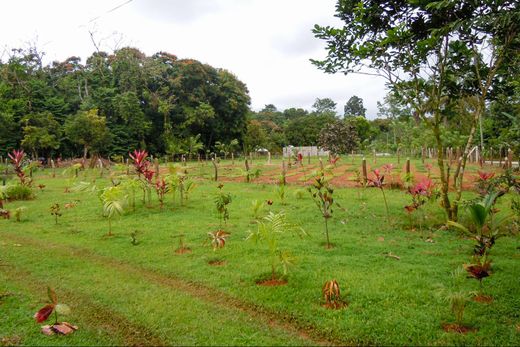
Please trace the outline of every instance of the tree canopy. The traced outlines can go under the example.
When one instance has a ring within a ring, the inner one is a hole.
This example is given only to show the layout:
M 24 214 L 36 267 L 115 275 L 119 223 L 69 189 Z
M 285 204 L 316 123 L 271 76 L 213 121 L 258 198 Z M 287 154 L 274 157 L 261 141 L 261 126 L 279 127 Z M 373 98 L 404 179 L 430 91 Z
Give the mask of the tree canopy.
M 71 57 L 61 62 L 43 65 L 40 52 L 33 48 L 26 50 L 17 49 L 12 51 L 6 61 L 0 61 L 0 119 L 4 125 L 0 131 L 0 150 L 4 152 L 21 145 L 36 155 L 60 154 L 71 156 L 79 154 L 76 143 L 105 155 L 126 154 L 130 148 L 144 148 L 154 153 L 165 153 L 169 144 L 173 141 L 189 143 L 198 133 L 205 147 L 212 148 L 216 141 L 228 142 L 236 138 L 241 142 L 246 131 L 250 100 L 246 85 L 229 71 L 211 66 L 192 59 L 179 59 L 173 54 L 162 52 L 147 56 L 136 48 L 126 47 L 109 54 L 104 52 L 95 52 L 83 63 L 79 57 Z M 79 121 L 88 122 L 86 115 L 92 120 L 96 113 L 104 120 L 108 134 L 102 147 L 88 141 L 88 127 L 80 129 Z M 60 136 L 64 128 L 68 138 Z M 189 151 L 194 146 L 183 146 Z

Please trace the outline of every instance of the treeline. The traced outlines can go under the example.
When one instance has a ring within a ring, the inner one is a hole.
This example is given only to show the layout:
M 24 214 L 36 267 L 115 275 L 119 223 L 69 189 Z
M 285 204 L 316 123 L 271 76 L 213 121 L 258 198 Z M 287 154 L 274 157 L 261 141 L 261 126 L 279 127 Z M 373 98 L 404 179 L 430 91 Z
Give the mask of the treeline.
M 34 49 L 13 51 L 7 61 L 0 63 L 0 155 L 20 146 L 34 157 L 74 157 L 97 153 L 104 156 L 125 155 L 137 147 L 158 155 L 170 155 L 204 153 L 226 154 L 232 151 L 250 152 L 263 147 L 276 154 L 286 145 L 314 145 L 347 150 L 373 150 L 393 152 L 398 148 L 407 149 L 436 146 L 431 128 L 416 118 L 411 108 L 397 95 L 388 95 L 383 103 L 378 104 L 378 115 L 367 115 L 362 99 L 353 95 L 344 106 L 342 114 L 337 113 L 337 104 L 329 98 L 317 98 L 311 110 L 299 108 L 278 109 L 273 105 L 267 105 L 260 111 L 254 112 L 249 109 L 250 100 L 246 85 L 230 72 L 190 59 L 179 59 L 174 55 L 162 52 L 147 56 L 135 48 L 123 48 L 112 53 L 95 52 L 83 64 L 80 58 L 74 57 L 47 65 L 42 65 L 42 55 Z M 517 153 L 520 149 L 520 87 L 501 91 L 492 98 L 482 121 L 482 141 L 485 148 L 513 148 Z M 462 147 L 469 133 L 471 115 L 454 110 L 446 110 L 442 134 L 445 147 Z M 320 132 L 336 132 L 326 137 Z
M 353 95 L 344 107 L 344 114 L 337 115 L 337 104 L 329 98 L 317 99 L 311 111 L 298 108 L 279 110 L 273 105 L 268 105 L 261 111 L 252 113 L 247 130 L 246 142 L 251 140 L 250 147 L 263 147 L 275 152 L 288 144 L 297 146 L 304 145 L 317 145 L 331 148 L 340 143 L 352 143 L 347 147 L 360 151 L 383 151 L 394 153 L 400 148 L 408 151 L 423 148 L 435 148 L 436 144 L 433 131 L 426 123 L 415 117 L 413 110 L 397 96 L 390 94 L 378 105 L 378 115 L 367 115 L 362 99 Z M 482 138 L 480 134 L 480 127 L 475 141 L 477 145 L 483 144 L 484 150 L 488 153 L 492 148 L 496 155 L 502 147 L 502 154 L 510 148 L 518 154 L 520 150 L 520 88 L 490 100 L 488 109 L 482 120 Z M 442 128 L 443 147 L 462 148 L 466 142 L 470 131 L 470 120 L 471 114 L 459 112 L 447 109 Z M 320 140 L 320 133 L 331 130 L 330 124 L 348 125 L 352 130 L 335 137 L 330 137 L 325 141 L 323 133 Z M 326 143 L 331 141 L 336 143 Z
M 226 143 L 236 139 L 242 139 L 246 131 L 250 100 L 246 86 L 228 71 L 210 66 L 191 59 L 178 59 L 175 55 L 162 52 L 147 56 L 135 48 L 122 48 L 111 54 L 96 51 L 83 64 L 79 57 L 71 57 L 62 62 L 57 62 L 44 66 L 41 55 L 35 49 L 23 50 L 13 50 L 8 60 L 0 64 L 0 151 L 4 153 L 14 148 L 22 147 L 34 156 L 75 156 L 90 152 L 105 155 L 127 154 L 130 149 L 143 148 L 152 153 L 177 153 L 181 151 L 213 147 L 216 141 Z

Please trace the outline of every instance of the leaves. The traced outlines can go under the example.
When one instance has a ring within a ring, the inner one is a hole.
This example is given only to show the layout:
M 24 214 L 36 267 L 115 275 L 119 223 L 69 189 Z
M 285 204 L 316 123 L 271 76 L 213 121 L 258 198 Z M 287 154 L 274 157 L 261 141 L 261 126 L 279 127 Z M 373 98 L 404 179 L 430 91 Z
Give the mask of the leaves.
M 78 327 L 70 324 L 71 323 L 66 322 L 63 322 L 52 325 L 48 325 L 42 326 L 42 333 L 49 336 L 52 335 L 56 334 L 63 335 L 67 335 L 72 333 L 77 330 L 78 330 Z
M 218 230 L 213 232 L 209 232 L 208 235 L 211 240 L 211 244 L 213 248 L 214 251 L 225 246 L 226 240 L 230 235 L 231 234 L 223 230 Z
M 341 300 L 340 289 L 338 282 L 334 279 L 329 281 L 328 281 L 323 285 L 322 290 L 322 295 L 325 300 L 327 304 Z
M 71 312 L 71 310 L 69 306 L 65 304 L 56 304 L 55 309 L 58 314 L 63 315 L 69 315 Z
M 55 292 L 52 288 L 48 287 L 47 290 L 47 294 L 50 301 L 53 305 L 57 305 L 58 299 L 57 301 L 57 296 Z
M 463 264 L 464 269 L 468 272 L 470 276 L 480 281 L 484 278 L 490 276 L 491 272 L 491 263 L 492 261 L 485 256 L 481 257 L 474 257 L 474 262 L 471 264 Z
M 308 234 L 299 226 L 287 222 L 285 214 L 282 212 L 277 213 L 269 212 L 269 214 L 259 221 L 257 221 L 257 229 L 253 231 L 248 231 L 247 239 L 256 243 L 263 242 L 268 246 L 270 257 L 269 255 L 272 271 L 272 275 L 274 279 L 276 266 L 280 264 L 282 265 L 284 274 L 288 272 L 288 267 L 294 263 L 294 258 L 286 251 L 280 250 L 278 246 L 280 235 L 289 232 L 294 233 L 301 237 Z
M 35 313 L 34 318 L 35 319 L 37 323 L 41 323 L 47 320 L 48 318 L 52 313 L 55 307 L 55 304 L 48 304 Z

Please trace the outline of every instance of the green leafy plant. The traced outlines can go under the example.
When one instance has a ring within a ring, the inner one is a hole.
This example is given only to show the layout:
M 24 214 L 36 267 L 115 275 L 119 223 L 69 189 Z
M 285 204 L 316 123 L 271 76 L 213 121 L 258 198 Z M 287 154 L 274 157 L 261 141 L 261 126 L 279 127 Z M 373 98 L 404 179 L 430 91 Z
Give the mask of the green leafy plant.
M 447 224 L 460 230 L 477 242 L 474 248 L 475 255 L 485 255 L 492 247 L 495 243 L 497 239 L 508 234 L 501 228 L 514 217 L 510 214 L 506 215 L 495 215 L 495 211 L 494 206 L 498 197 L 504 193 L 500 191 L 496 191 L 488 194 L 478 201 L 472 201 L 466 206 L 468 213 L 468 225 L 466 226 L 460 223 L 448 220 Z
M 257 169 L 252 169 L 242 170 L 242 174 L 245 178 L 247 183 L 250 183 L 252 180 L 257 178 L 260 177 L 261 171 L 260 169 L 256 168 Z
M 219 190 L 217 194 L 214 199 L 215 206 L 217 211 L 219 215 L 219 224 L 221 229 L 223 220 L 226 225 L 229 218 L 229 212 L 228 205 L 232 202 L 232 198 L 230 193 L 225 193 L 223 190 L 224 185 L 220 183 L 217 187 Z
M 50 208 L 50 212 L 52 216 L 53 215 L 55 219 L 55 224 L 58 224 L 58 217 L 61 217 L 62 215 L 60 206 L 58 203 L 54 203 Z
M 42 326 L 42 332 L 47 335 L 57 334 L 61 334 L 66 335 L 71 333 L 78 329 L 77 327 L 65 322 L 58 323 L 58 314 L 63 315 L 69 315 L 71 311 L 69 307 L 65 304 L 59 303 L 57 296 L 54 290 L 49 287 L 47 289 L 47 293 L 49 301 L 47 304 L 35 313 L 34 318 L 38 324 L 46 321 L 50 317 L 53 312 L 54 314 L 54 322 L 52 325 Z
M 463 289 L 464 279 L 464 272 L 462 268 L 458 268 L 451 273 L 451 278 L 452 282 L 450 287 L 448 288 L 441 286 L 436 294 L 440 295 L 443 301 L 449 304 L 452 313 L 455 319 L 456 329 L 460 329 L 463 328 L 463 320 L 465 309 L 467 304 L 471 298 L 471 293 Z
M 309 191 L 316 205 L 320 211 L 325 222 L 326 246 L 329 250 L 332 246 L 330 242 L 328 226 L 328 221 L 333 215 L 333 211 L 332 207 L 334 202 L 333 195 L 334 190 L 329 184 L 329 182 L 325 175 L 324 171 L 319 171 L 317 175 L 314 178 L 314 182 L 308 187 L 308 191 Z
M 20 222 L 21 220 L 22 214 L 26 209 L 26 207 L 22 206 L 17 208 L 16 208 L 13 213 L 15 218 L 17 222 Z
M 9 200 L 29 200 L 33 198 L 33 192 L 30 186 L 18 184 L 13 184 L 15 185 L 8 185 L 6 189 L 7 196 L 9 197 Z
M 128 197 L 129 203 L 133 211 L 135 212 L 136 206 L 136 194 L 138 190 L 142 188 L 142 181 L 136 178 L 130 177 L 128 177 L 128 178 L 121 181 L 120 185 L 125 192 L 126 192 Z
M 251 209 L 252 215 L 255 220 L 258 220 L 260 217 L 265 207 L 265 205 L 264 201 L 260 200 L 253 200 L 251 204 Z
M 185 200 L 189 200 L 189 198 L 191 194 L 195 189 L 197 186 L 197 185 L 193 180 L 189 179 L 185 182 L 184 188 L 185 192 Z
M 282 184 L 278 185 L 278 186 L 276 191 L 280 200 L 281 205 L 286 205 L 286 185 Z
M 131 243 L 132 245 L 136 246 L 141 242 L 137 239 L 138 233 L 138 232 L 139 231 L 135 230 L 130 233 Z
M 282 266 L 283 275 L 286 275 L 288 271 L 288 267 L 293 264 L 293 259 L 289 252 L 280 249 L 279 245 L 280 239 L 279 241 L 280 236 L 288 232 L 292 232 L 300 236 L 306 235 L 305 231 L 302 228 L 287 222 L 285 214 L 282 212 L 275 214 L 273 212 L 269 212 L 269 214 L 260 221 L 257 222 L 257 229 L 254 231 L 248 231 L 248 235 L 247 239 L 256 243 L 261 242 L 265 243 L 267 245 L 269 252 L 269 260 L 271 268 L 271 279 L 277 279 L 277 271 L 278 266 Z
M 10 186 L 0 186 L 0 209 L 3 209 L 4 207 L 4 201 L 8 199 L 9 198 L 8 191 L 8 187 Z
M 108 219 L 109 227 L 108 236 L 112 236 L 112 226 L 111 222 L 113 217 L 117 215 L 122 215 L 124 211 L 124 206 L 126 202 L 127 198 L 123 193 L 123 190 L 119 187 L 108 187 L 103 190 L 100 196 L 100 198 L 103 204 L 103 216 Z
M 69 192 L 70 188 L 75 185 L 78 175 L 78 171 L 82 169 L 83 169 L 83 167 L 81 163 L 77 163 L 68 167 L 63 170 L 62 175 L 67 177 L 67 181 L 66 182 L 67 186 L 65 188 L 65 192 Z

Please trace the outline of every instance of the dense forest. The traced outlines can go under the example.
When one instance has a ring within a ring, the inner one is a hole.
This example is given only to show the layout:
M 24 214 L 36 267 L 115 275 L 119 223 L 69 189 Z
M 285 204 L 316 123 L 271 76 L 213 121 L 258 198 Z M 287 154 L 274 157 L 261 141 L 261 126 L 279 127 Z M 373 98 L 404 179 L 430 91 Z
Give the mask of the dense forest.
M 353 95 L 345 105 L 343 114 L 337 114 L 337 104 L 329 98 L 317 98 L 311 110 L 292 108 L 279 111 L 275 105 L 267 105 L 259 112 L 250 111 L 250 99 L 246 85 L 229 71 L 211 66 L 192 59 L 181 59 L 163 51 L 148 57 L 137 49 L 126 47 L 112 53 L 95 52 L 83 63 L 79 57 L 70 57 L 64 61 L 43 65 L 43 55 L 35 49 L 14 49 L 7 60 L 0 63 L 0 155 L 20 146 L 35 157 L 61 156 L 66 157 L 100 154 L 104 156 L 125 155 L 134 148 L 143 148 L 157 155 L 167 154 L 222 153 L 233 151 L 252 151 L 259 148 L 266 148 L 272 152 L 279 152 L 285 145 L 323 145 L 319 134 L 331 124 L 348 125 L 347 132 L 340 136 L 349 137 L 353 144 L 348 149 L 393 151 L 399 148 L 414 148 L 433 145 L 434 141 L 432 131 L 415 117 L 411 109 L 398 95 L 389 94 L 382 103 L 378 103 L 379 111 L 377 115 L 367 115 L 362 99 Z M 520 149 L 520 87 L 513 85 L 490 95 L 486 114 L 482 123 L 483 147 Z M 464 144 L 468 131 L 465 127 L 468 114 L 460 113 L 454 108 L 445 112 L 443 139 L 446 146 L 458 147 Z

